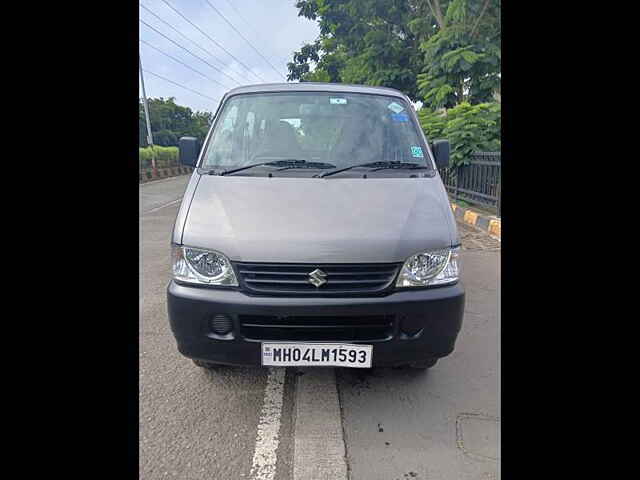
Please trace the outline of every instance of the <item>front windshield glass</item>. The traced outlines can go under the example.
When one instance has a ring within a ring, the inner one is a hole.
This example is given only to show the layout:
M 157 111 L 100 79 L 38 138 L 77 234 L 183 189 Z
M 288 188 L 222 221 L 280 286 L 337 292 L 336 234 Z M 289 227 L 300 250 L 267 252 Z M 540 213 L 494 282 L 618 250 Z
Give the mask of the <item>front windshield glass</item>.
M 308 162 L 323 162 L 342 168 L 369 162 L 391 161 L 413 163 L 429 167 L 421 138 L 408 111 L 412 107 L 399 98 L 368 94 L 307 92 L 290 93 L 246 94 L 231 97 L 224 105 L 204 155 L 203 168 L 234 168 L 261 162 L 296 159 Z

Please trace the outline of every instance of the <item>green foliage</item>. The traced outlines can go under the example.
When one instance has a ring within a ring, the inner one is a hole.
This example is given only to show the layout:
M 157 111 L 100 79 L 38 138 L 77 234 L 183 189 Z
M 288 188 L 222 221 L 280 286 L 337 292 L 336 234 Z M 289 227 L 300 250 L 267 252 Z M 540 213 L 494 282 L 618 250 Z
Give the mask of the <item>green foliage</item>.
M 500 57 L 500 0 L 412 0 L 400 2 L 396 0 L 297 0 L 298 15 L 318 22 L 321 36 L 313 43 L 307 44 L 293 54 L 293 61 L 288 64 L 290 80 L 339 82 L 386 86 L 401 90 L 414 100 L 419 100 L 432 109 L 443 107 L 450 108 L 465 101 L 473 104 L 491 101 L 494 91 L 499 89 Z
M 438 19 L 441 28 L 421 42 L 420 49 L 424 54 L 424 70 L 417 78 L 418 89 L 426 105 L 433 109 L 442 107 L 450 108 L 463 102 L 474 104 L 491 101 L 494 91 L 498 89 L 500 84 L 501 53 L 500 42 L 500 0 L 451 0 L 447 5 L 446 14 Z M 432 0 L 436 4 L 445 3 Z
M 418 48 L 418 39 L 409 26 L 412 20 L 421 19 L 427 12 L 425 2 L 399 2 L 395 0 L 300 0 L 295 4 L 299 11 L 299 15 L 318 22 L 321 36 L 313 43 L 307 44 L 293 54 L 293 61 L 288 64 L 289 71 L 288 80 L 322 81 L 389 86 L 403 91 L 413 98 L 417 95 L 416 77 L 422 68 L 422 54 Z
M 161 146 L 177 146 L 180 136 L 193 136 L 203 141 L 207 133 L 213 117 L 211 112 L 194 112 L 189 108 L 175 104 L 174 97 L 166 98 L 148 98 L 150 120 L 154 144 Z M 144 108 L 142 101 L 139 103 L 139 146 L 148 147 Z
M 312 82 L 330 82 L 331 78 L 327 71 L 323 70 L 324 69 L 320 69 L 305 75 L 305 81 Z
M 424 108 L 418 112 L 419 121 L 429 141 L 445 138 L 451 142 L 451 157 L 453 166 L 464 165 L 469 163 L 471 159 L 471 153 L 483 151 L 499 151 L 501 134 L 501 109 L 499 103 L 485 103 L 474 105 L 465 102 L 453 108 L 443 111 L 430 111 Z
M 139 160 L 141 168 L 151 168 L 152 164 L 152 154 L 155 153 L 156 161 L 156 166 L 159 168 L 163 168 L 178 165 L 178 147 L 165 147 L 154 145 L 152 153 L 152 151 L 151 147 L 139 148 Z

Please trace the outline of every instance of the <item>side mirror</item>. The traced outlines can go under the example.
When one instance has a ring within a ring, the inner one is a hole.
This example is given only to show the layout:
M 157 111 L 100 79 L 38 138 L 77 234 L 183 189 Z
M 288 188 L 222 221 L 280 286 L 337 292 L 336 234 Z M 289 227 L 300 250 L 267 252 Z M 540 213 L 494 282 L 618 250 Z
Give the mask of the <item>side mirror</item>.
M 195 167 L 198 158 L 199 152 L 199 147 L 197 138 L 193 137 L 181 137 L 179 140 L 179 157 L 180 163 L 186 166 L 191 167 Z
M 435 140 L 431 145 L 433 154 L 434 154 L 436 165 L 438 169 L 448 168 L 450 161 L 450 144 L 448 140 L 440 139 L 442 140 Z

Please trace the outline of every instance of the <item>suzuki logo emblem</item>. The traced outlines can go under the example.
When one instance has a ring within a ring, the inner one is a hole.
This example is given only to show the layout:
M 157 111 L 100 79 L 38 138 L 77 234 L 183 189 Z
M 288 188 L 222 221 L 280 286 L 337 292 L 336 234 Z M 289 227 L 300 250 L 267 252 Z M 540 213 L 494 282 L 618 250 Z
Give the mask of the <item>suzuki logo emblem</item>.
M 317 287 L 319 287 L 327 282 L 328 281 L 324 278 L 328 275 L 326 273 L 319 269 L 315 269 L 315 270 L 310 273 L 309 272 L 309 277 L 308 281 L 312 284 Z

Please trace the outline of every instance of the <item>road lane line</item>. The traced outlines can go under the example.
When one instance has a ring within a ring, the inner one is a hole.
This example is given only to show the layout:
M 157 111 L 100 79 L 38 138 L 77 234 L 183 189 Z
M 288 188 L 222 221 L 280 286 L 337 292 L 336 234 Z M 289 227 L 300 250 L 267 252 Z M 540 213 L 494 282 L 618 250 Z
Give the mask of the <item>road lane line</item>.
M 160 206 L 147 211 L 142 211 L 143 215 L 146 214 L 152 213 L 168 206 L 170 206 L 180 202 L 182 199 L 182 197 L 167 203 Z
M 256 436 L 256 443 L 250 476 L 252 480 L 275 480 L 277 458 L 276 453 L 279 443 L 279 432 L 283 401 L 285 374 L 285 368 L 277 368 L 271 367 L 269 370 L 262 408 Z
M 293 480 L 309 480 L 314 479 L 347 480 L 348 476 L 340 408 L 334 368 L 311 368 L 302 370 L 303 374 L 297 377 L 295 404 L 296 409 L 294 435 Z

